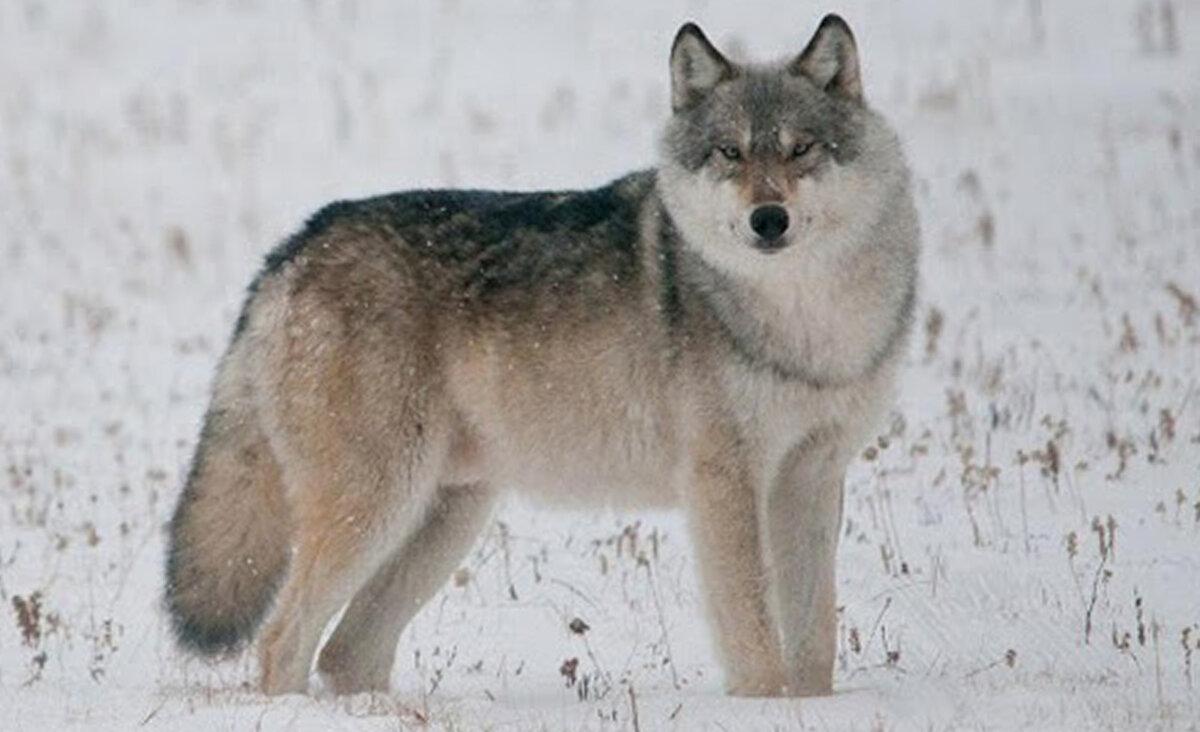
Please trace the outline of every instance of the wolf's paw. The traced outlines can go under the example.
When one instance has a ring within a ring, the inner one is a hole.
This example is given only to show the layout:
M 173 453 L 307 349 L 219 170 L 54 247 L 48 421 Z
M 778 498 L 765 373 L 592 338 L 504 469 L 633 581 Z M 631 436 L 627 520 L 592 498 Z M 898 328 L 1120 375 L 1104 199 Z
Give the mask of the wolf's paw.
M 385 693 L 389 691 L 389 680 L 385 674 L 365 674 L 353 671 L 337 671 L 333 672 L 321 671 L 320 676 L 326 690 L 337 696 L 344 696 L 365 693 Z
M 802 697 L 809 697 L 828 696 L 833 694 L 831 673 L 819 671 L 807 674 L 790 675 L 785 687 L 785 696 L 797 698 Z
M 326 689 L 339 696 L 356 694 L 366 692 L 385 692 L 389 690 L 390 664 L 354 656 L 333 644 L 323 649 L 318 658 L 318 671 Z
M 308 675 L 306 665 L 300 663 L 294 648 L 281 645 L 279 641 L 280 633 L 274 628 L 270 628 L 264 637 L 259 648 L 260 679 L 259 684 L 260 691 L 269 696 L 275 696 L 287 694 L 304 694 L 307 690 Z
M 782 673 L 767 672 L 769 673 L 731 675 L 726 684 L 726 693 L 731 696 L 744 697 L 778 697 L 787 695 L 786 685 Z

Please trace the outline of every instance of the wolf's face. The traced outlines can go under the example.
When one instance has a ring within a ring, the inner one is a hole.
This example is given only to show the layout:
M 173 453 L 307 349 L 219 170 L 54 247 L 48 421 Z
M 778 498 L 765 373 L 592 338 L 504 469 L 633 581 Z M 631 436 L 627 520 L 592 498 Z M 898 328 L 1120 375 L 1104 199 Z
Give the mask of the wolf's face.
M 861 238 L 853 234 L 870 219 L 903 167 L 893 135 L 863 103 L 855 43 L 848 27 L 836 15 L 826 19 L 803 52 L 789 63 L 766 67 L 739 67 L 726 60 L 693 24 L 685 25 L 676 37 L 671 56 L 673 115 L 664 135 L 664 160 L 659 173 L 668 209 L 687 239 L 716 264 L 747 273 L 780 270 L 783 263 L 844 246 Z

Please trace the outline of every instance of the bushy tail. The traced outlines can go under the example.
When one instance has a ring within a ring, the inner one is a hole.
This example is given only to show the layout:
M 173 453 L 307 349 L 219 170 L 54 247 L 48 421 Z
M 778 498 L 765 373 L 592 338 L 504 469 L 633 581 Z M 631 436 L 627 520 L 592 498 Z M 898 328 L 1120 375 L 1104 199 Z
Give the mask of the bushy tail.
M 284 499 L 279 465 L 269 446 L 247 397 L 223 399 L 221 377 L 204 425 L 186 484 L 170 524 L 165 598 L 175 634 L 182 646 L 208 655 L 235 649 L 254 632 L 266 613 L 287 565 L 289 554 L 289 512 Z

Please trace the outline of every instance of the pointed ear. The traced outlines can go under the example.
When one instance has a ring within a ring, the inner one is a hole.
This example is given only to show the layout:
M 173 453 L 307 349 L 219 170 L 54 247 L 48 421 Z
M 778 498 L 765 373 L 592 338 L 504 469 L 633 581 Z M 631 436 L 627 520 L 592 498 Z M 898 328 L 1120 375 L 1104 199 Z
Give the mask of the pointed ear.
M 792 73 L 805 76 L 830 94 L 861 102 L 863 97 L 856 44 L 851 30 L 846 22 L 837 14 L 830 14 L 823 19 L 813 37 L 802 52 L 788 67 Z
M 678 32 L 672 46 L 670 60 L 673 110 L 677 112 L 692 106 L 707 96 L 718 83 L 734 76 L 735 72 L 733 65 L 720 54 L 694 23 L 686 23 Z

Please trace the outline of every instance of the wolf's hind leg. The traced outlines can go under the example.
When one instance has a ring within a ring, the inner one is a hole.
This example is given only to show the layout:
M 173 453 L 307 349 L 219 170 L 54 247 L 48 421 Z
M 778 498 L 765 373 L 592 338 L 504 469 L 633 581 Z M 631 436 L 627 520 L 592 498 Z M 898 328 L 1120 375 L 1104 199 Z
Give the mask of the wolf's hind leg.
M 306 691 L 311 664 L 322 632 L 331 617 L 371 575 L 387 557 L 389 534 L 400 532 L 390 526 L 393 522 L 377 520 L 365 516 L 354 522 L 342 517 L 319 522 L 300 520 L 296 522 L 297 536 L 290 569 L 279 600 L 261 640 L 259 651 L 262 690 L 269 694 L 302 693 Z
M 363 586 L 420 522 L 436 491 L 435 467 L 441 463 L 438 451 L 427 443 L 394 461 L 355 460 L 353 449 L 331 451 L 343 457 L 315 470 L 313 465 L 288 475 L 295 485 L 293 507 L 294 544 L 290 570 L 259 649 L 262 691 L 272 694 L 305 692 L 312 663 L 322 633 L 330 618 Z
M 475 541 L 490 515 L 495 496 L 489 487 L 478 485 L 446 485 L 439 488 L 421 523 L 357 593 L 319 656 L 318 668 L 328 687 L 338 694 L 387 690 L 400 634 L 420 609 L 440 588 Z

